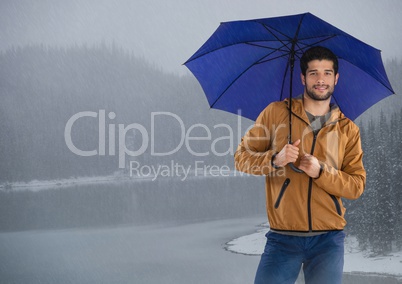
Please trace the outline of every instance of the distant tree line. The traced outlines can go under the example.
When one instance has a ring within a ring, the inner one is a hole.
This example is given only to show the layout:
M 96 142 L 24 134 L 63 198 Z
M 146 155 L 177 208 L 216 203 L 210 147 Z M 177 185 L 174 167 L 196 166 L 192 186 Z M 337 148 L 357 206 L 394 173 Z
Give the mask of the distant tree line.
M 362 248 L 372 250 L 373 254 L 386 254 L 390 252 L 394 249 L 402 249 L 402 165 L 401 161 L 402 155 L 402 108 L 400 113 L 394 113 L 389 121 L 382 112 L 379 121 L 371 120 L 367 125 L 361 126 L 362 145 L 364 152 L 364 156 L 363 160 L 367 173 L 367 181 L 365 191 L 359 199 L 348 203 L 348 213 L 349 224 L 348 228 L 351 234 L 356 235 Z
M 385 255 L 396 249 L 402 249 L 402 126 L 402 108 L 398 113 L 397 106 L 388 105 L 387 109 L 395 111 L 385 115 L 384 110 L 368 122 L 362 122 L 361 128 L 362 145 L 364 152 L 363 160 L 367 173 L 367 181 L 365 191 L 359 199 L 354 201 L 345 201 L 349 210 L 347 212 L 349 222 L 348 231 L 356 236 L 362 249 L 371 250 L 373 255 Z M 396 59 L 386 61 L 385 67 L 392 86 L 396 94 L 402 94 L 402 62 Z
M 66 48 L 59 48 L 40 46 L 16 47 L 0 53 L 0 161 L 0 182 L 7 182 L 55 179 L 85 176 L 107 175 L 118 171 L 119 124 L 127 125 L 135 123 L 142 125 L 151 136 L 151 112 L 169 112 L 177 115 L 183 121 L 186 131 L 192 124 L 203 123 L 213 130 L 213 125 L 218 123 L 210 113 L 207 102 L 198 83 L 192 76 L 180 76 L 164 72 L 147 61 L 117 47 L 101 44 L 93 47 L 77 46 Z M 161 116 L 155 122 L 155 142 L 148 141 L 148 149 L 144 154 L 129 158 L 143 164 L 169 163 L 171 159 L 184 164 L 193 163 L 194 158 L 183 145 L 174 155 L 152 156 L 150 152 L 152 142 L 156 151 L 170 152 L 181 143 L 182 135 L 179 121 L 172 116 Z M 97 155 L 89 157 L 80 157 L 69 150 L 64 139 L 64 131 L 67 121 L 74 115 L 80 112 L 92 112 L 98 114 L 96 118 L 89 117 L 83 118 L 76 122 L 72 130 L 72 139 L 76 147 L 85 151 L 99 150 L 99 109 L 105 111 L 105 155 Z M 144 140 L 138 130 L 127 131 L 126 141 L 127 149 L 134 151 L 140 148 Z M 233 158 L 229 155 L 222 157 L 212 155 L 206 158 L 211 163 L 224 164 Z M 192 141 L 192 146 L 195 151 L 204 152 L 209 143 Z M 110 156 L 108 149 L 113 139 L 115 154 Z M 229 146 L 223 141 L 218 144 L 223 150 Z M 113 136 L 109 136 L 110 125 L 114 126 Z M 202 129 L 198 127 L 199 136 L 204 136 Z

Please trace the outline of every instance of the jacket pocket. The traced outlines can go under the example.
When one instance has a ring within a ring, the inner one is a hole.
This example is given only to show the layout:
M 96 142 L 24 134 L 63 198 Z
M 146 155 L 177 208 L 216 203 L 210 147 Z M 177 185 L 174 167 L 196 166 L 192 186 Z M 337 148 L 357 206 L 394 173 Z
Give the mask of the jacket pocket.
M 281 200 L 290 182 L 290 180 L 288 177 L 284 182 L 281 189 L 277 199 L 274 206 L 275 209 L 279 207 Z
M 337 212 L 341 217 L 342 213 L 341 208 L 338 200 L 334 195 L 329 194 L 333 201 Z

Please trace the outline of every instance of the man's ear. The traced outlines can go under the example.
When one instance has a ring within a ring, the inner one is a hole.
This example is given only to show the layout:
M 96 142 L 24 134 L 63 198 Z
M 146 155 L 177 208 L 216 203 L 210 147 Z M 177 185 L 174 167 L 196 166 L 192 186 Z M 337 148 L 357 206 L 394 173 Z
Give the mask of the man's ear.
M 304 86 L 305 84 L 305 77 L 301 72 L 301 81 Z
M 337 73 L 335 77 L 335 84 L 336 86 L 339 78 L 339 73 Z

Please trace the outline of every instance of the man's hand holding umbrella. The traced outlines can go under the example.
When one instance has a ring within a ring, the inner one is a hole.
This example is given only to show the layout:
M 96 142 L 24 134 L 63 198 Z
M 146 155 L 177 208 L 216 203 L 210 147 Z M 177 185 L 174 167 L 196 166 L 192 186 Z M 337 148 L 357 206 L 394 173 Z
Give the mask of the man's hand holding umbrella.
M 294 163 L 298 159 L 299 153 L 299 149 L 298 147 L 300 143 L 300 139 L 299 139 L 292 144 L 286 144 L 282 149 L 275 157 L 273 160 L 274 165 L 277 167 L 283 167 L 287 165 L 289 163 Z
M 298 158 L 299 154 L 299 149 L 298 147 L 300 143 L 300 138 L 292 144 L 285 145 L 279 153 L 274 157 L 273 164 L 277 167 L 283 167 L 290 163 L 295 163 Z M 309 176 L 313 178 L 318 178 L 321 170 L 321 166 L 317 158 L 309 154 L 304 154 L 300 159 L 300 163 L 298 167 L 301 170 Z

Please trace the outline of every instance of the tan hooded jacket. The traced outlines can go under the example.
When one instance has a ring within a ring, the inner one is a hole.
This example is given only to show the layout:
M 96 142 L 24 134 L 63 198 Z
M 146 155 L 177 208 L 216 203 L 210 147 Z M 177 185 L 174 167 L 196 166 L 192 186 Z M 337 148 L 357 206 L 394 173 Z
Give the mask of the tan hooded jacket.
M 269 222 L 272 229 L 280 231 L 313 232 L 335 230 L 342 230 L 346 224 L 344 217 L 346 211 L 340 198 L 355 199 L 362 195 L 365 185 L 366 175 L 362 160 L 363 153 L 361 145 L 359 128 L 340 111 L 337 107 L 332 110 L 329 118 L 320 131 L 315 135 L 312 129 L 301 99 L 293 99 L 292 104 L 292 140 L 301 139 L 299 155 L 310 154 L 315 156 L 321 164 L 320 176 L 316 179 L 310 178 L 307 174 L 294 172 L 288 165 L 282 168 L 275 168 L 272 163 L 273 155 L 277 153 L 288 143 L 289 121 L 288 100 L 272 103 L 263 110 L 257 119 L 254 126 L 242 139 L 235 154 L 235 164 L 237 169 L 250 174 L 266 176 L 266 205 Z M 298 167 L 298 161 L 294 164 Z

